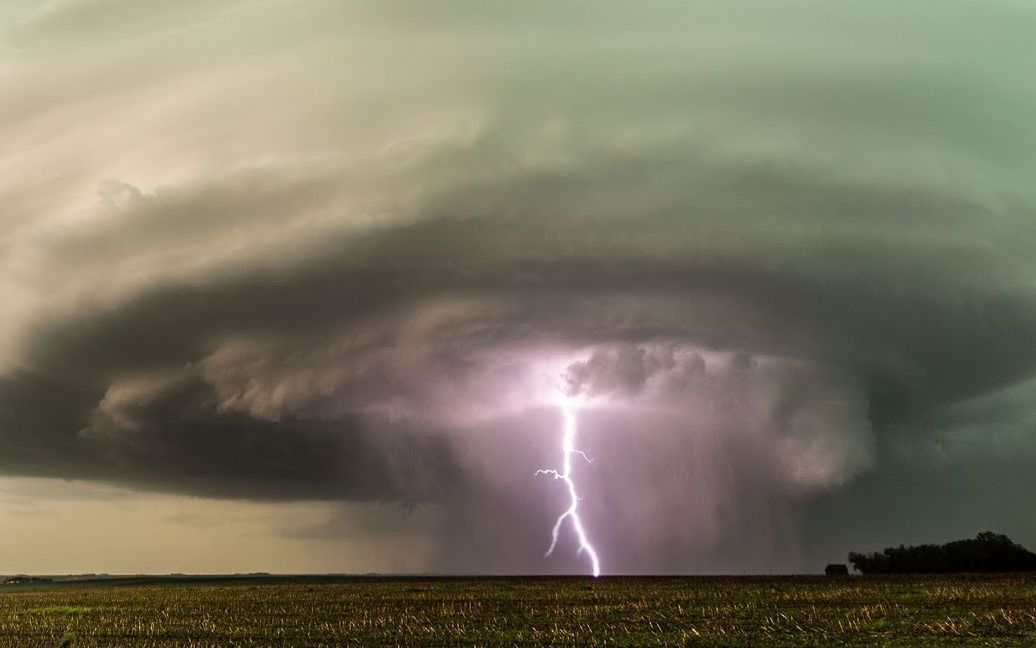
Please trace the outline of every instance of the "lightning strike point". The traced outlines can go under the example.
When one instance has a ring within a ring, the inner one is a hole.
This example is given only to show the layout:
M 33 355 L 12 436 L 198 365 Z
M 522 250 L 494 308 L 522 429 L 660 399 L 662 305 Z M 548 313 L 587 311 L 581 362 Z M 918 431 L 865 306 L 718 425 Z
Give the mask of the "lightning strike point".
M 587 555 L 590 559 L 593 576 L 600 577 L 600 566 L 598 556 L 587 535 L 578 513 L 578 505 L 580 501 L 572 475 L 572 455 L 579 455 L 590 464 L 593 460 L 582 451 L 575 448 L 575 441 L 577 433 L 577 420 L 573 405 L 569 399 L 563 397 L 560 406 L 563 418 L 563 424 L 561 448 L 563 461 L 561 470 L 553 469 L 541 469 L 536 471 L 536 475 L 544 474 L 565 482 L 569 495 L 570 506 L 558 517 L 552 530 L 552 539 L 545 556 L 550 556 L 556 547 L 561 527 L 566 519 L 570 519 L 579 545 L 577 555 Z

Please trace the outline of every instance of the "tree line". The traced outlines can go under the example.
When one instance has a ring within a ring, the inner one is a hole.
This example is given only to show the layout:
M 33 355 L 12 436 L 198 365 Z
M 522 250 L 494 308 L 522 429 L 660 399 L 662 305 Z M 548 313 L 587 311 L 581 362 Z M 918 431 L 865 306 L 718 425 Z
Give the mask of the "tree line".
M 932 544 L 892 547 L 876 552 L 865 554 L 850 552 L 848 558 L 855 569 L 864 574 L 984 572 L 1009 572 L 1036 571 L 1036 555 L 1010 539 L 1005 535 L 987 531 L 978 534 L 975 538 L 956 541 L 940 545 Z

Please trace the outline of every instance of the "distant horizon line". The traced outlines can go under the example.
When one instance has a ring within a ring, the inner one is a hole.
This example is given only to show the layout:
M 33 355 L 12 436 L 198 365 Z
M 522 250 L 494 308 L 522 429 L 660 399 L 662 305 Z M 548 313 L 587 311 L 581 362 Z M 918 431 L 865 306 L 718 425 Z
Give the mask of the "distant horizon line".
M 78 580 L 109 580 L 143 578 L 220 579 L 238 578 L 242 579 L 281 578 L 488 578 L 580 578 L 595 579 L 593 575 L 582 573 L 492 573 L 488 572 L 470 573 L 426 572 L 370 572 L 231 572 L 195 573 L 179 572 L 157 573 L 148 572 L 132 573 L 89 572 L 75 573 L 64 573 L 22 572 L 0 574 L 0 581 L 15 578 L 37 578 L 67 581 Z M 814 576 L 824 576 L 823 569 L 812 572 L 764 572 L 742 573 L 629 573 L 603 574 L 597 578 L 735 578 Z

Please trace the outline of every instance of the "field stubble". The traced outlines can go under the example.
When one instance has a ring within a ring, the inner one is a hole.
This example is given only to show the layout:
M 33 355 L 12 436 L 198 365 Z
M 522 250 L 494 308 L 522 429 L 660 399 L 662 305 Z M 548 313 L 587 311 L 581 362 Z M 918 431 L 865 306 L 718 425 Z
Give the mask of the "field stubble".
M 290 646 L 397 645 L 401 646 L 486 645 L 627 646 L 1036 646 L 1036 576 L 943 576 L 938 577 L 606 578 L 441 578 L 259 579 L 212 581 L 115 581 L 0 588 L 0 646 L 70 646 Z

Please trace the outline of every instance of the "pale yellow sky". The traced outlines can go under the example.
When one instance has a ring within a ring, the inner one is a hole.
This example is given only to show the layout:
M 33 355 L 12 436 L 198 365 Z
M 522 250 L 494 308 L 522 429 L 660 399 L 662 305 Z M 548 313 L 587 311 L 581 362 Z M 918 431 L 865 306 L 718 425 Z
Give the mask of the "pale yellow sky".
M 371 572 L 411 572 L 424 570 L 431 550 L 430 537 L 414 527 L 428 523 L 430 511 L 407 512 L 395 506 L 379 504 L 337 504 L 322 502 L 271 503 L 208 499 L 172 495 L 139 493 L 109 485 L 38 478 L 4 478 L 0 480 L 0 574 L 27 573 L 222 573 L 264 571 L 276 573 Z M 350 533 L 350 519 L 368 526 L 375 516 L 381 523 Z M 322 530 L 332 530 L 340 537 L 319 537 Z

